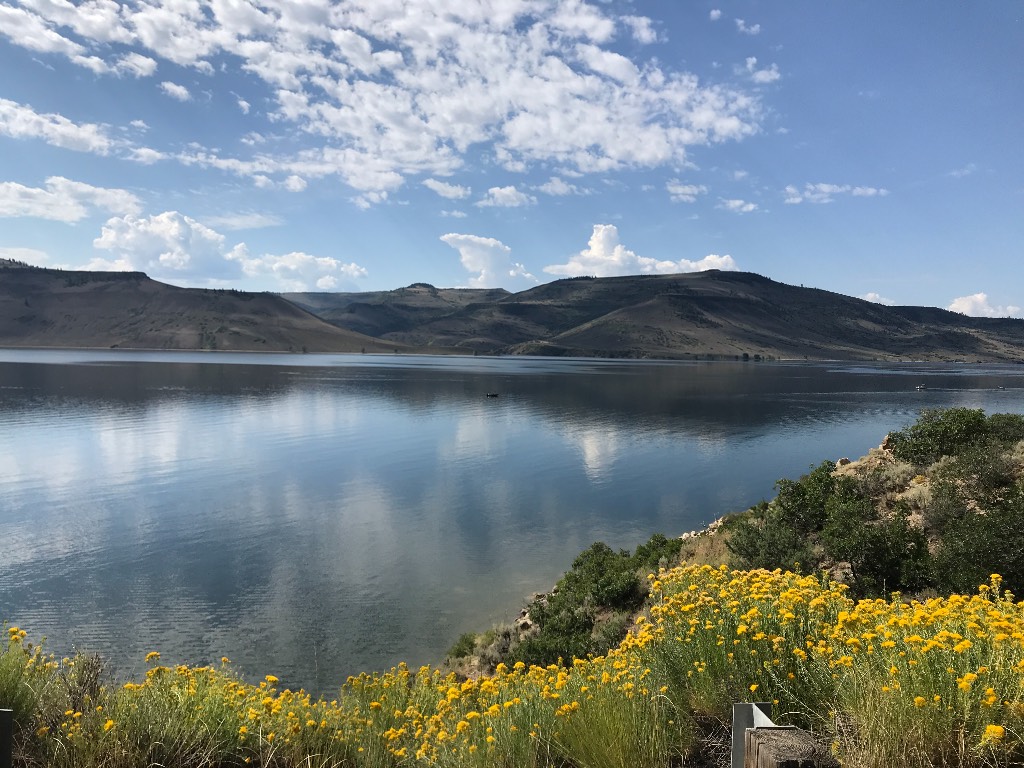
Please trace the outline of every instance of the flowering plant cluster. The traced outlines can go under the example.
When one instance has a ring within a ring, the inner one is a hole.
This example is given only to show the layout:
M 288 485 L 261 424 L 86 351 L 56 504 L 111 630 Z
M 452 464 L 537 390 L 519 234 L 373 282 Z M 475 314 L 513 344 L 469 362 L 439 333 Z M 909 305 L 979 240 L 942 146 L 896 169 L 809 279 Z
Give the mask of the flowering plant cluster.
M 772 700 L 776 719 L 812 729 L 848 765 L 979 766 L 1018 764 L 1024 753 L 1024 609 L 994 576 L 974 594 L 909 602 L 896 593 L 889 599 L 852 601 L 843 587 L 822 576 L 686 565 L 650 575 L 652 601 L 623 642 L 606 655 L 545 666 L 499 665 L 494 675 L 466 681 L 427 666 L 414 671 L 406 667 L 350 678 L 330 702 L 288 689 L 272 674 L 257 683 L 243 681 L 226 658 L 213 667 L 164 666 L 153 651 L 145 678 L 117 685 L 83 686 L 83 659 L 54 660 L 27 642 L 25 631 L 11 626 L 0 659 L 0 704 L 11 703 L 16 711 L 18 758 L 25 765 L 80 766 L 201 765 L 324 766 L 665 766 L 678 764 L 702 749 L 702 728 L 710 721 L 727 722 L 732 701 Z

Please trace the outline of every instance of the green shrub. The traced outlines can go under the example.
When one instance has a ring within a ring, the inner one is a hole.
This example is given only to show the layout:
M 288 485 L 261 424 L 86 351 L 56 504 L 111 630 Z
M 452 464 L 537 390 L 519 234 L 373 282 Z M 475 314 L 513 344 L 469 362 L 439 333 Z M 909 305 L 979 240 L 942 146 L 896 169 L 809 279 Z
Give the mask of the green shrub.
M 466 632 L 460 636 L 453 646 L 448 650 L 448 656 L 454 659 L 463 658 L 472 654 L 475 651 L 477 635 L 472 632 Z
M 987 423 L 982 409 L 951 408 L 947 409 L 926 409 L 922 411 L 916 423 L 902 430 L 890 433 L 888 438 L 893 454 L 897 459 L 918 465 L 927 466 L 948 455 L 955 455 L 985 436 L 987 432 Z

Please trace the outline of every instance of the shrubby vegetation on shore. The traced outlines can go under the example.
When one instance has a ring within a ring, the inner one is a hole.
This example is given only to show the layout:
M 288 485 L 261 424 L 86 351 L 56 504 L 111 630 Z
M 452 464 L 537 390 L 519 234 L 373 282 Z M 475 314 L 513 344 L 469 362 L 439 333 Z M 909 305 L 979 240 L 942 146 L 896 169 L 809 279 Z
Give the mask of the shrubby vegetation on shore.
M 716 765 L 723 756 L 732 701 L 773 700 L 776 720 L 810 729 L 847 766 L 1011 766 L 1024 762 L 1024 607 L 1006 587 L 1019 588 L 1024 486 L 1024 419 L 958 409 L 925 413 L 915 425 L 889 436 L 883 448 L 856 462 L 820 465 L 799 481 L 780 481 L 776 498 L 726 522 L 718 531 L 735 559 L 775 568 L 736 569 L 708 564 L 670 565 L 681 542 L 658 536 L 632 554 L 596 544 L 580 556 L 554 592 L 530 603 L 530 632 L 506 643 L 492 673 L 469 679 L 431 667 L 351 677 L 331 702 L 282 688 L 272 674 L 258 684 L 245 683 L 226 659 L 212 667 L 164 667 L 154 651 L 145 679 L 116 684 L 102 676 L 96 658 L 52 659 L 18 627 L 9 627 L 0 656 L 0 704 L 16 711 L 16 765 L 97 768 L 140 766 L 342 766 L 386 768 L 408 765 L 580 768 Z M 893 590 L 919 590 L 915 599 Z M 551 659 L 566 643 L 572 652 Z M 462 644 L 480 650 L 479 637 Z M 934 596 L 947 584 L 950 597 Z
M 970 591 L 997 571 L 1014 590 L 1024 585 L 1024 416 L 1005 414 L 986 416 L 980 409 L 925 410 L 914 425 L 889 434 L 884 444 L 859 461 L 841 467 L 828 460 L 797 481 L 779 480 L 776 498 L 728 521 L 725 527 L 733 565 L 745 568 L 799 568 L 808 571 L 847 565 L 852 593 L 861 596 L 881 596 L 893 591 L 946 593 Z

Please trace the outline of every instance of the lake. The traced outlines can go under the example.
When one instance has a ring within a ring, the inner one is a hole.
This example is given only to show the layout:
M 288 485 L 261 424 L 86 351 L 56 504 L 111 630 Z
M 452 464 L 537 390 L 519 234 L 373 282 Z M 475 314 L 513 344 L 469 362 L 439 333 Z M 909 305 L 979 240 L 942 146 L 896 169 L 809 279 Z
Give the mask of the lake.
M 166 663 L 207 663 L 228 655 L 250 679 L 273 673 L 286 685 L 328 694 L 353 673 L 440 661 L 459 634 L 514 617 L 530 593 L 548 589 L 578 554 L 596 540 L 631 549 L 657 531 L 675 536 L 771 496 L 776 479 L 797 476 L 824 459 L 860 456 L 926 407 L 969 406 L 992 412 L 1024 412 L 1024 366 L 633 362 L 525 358 L 0 350 L 0 618 L 23 627 L 61 655 L 76 650 L 100 652 L 119 675 L 139 674 L 147 651 L 160 650 Z

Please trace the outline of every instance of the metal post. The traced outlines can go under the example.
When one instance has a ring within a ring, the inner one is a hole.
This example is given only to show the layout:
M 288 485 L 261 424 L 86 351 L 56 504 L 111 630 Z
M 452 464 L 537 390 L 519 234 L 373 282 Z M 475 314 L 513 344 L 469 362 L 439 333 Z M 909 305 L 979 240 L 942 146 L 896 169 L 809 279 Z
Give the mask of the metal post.
M 758 702 L 756 703 L 733 703 L 733 710 L 731 768 L 744 768 L 745 754 L 745 733 L 748 728 L 768 726 L 774 725 L 770 718 L 773 705 L 769 702 Z
M 7 709 L 0 709 L 0 768 L 13 768 L 13 728 L 14 724 L 13 715 L 13 710 Z

